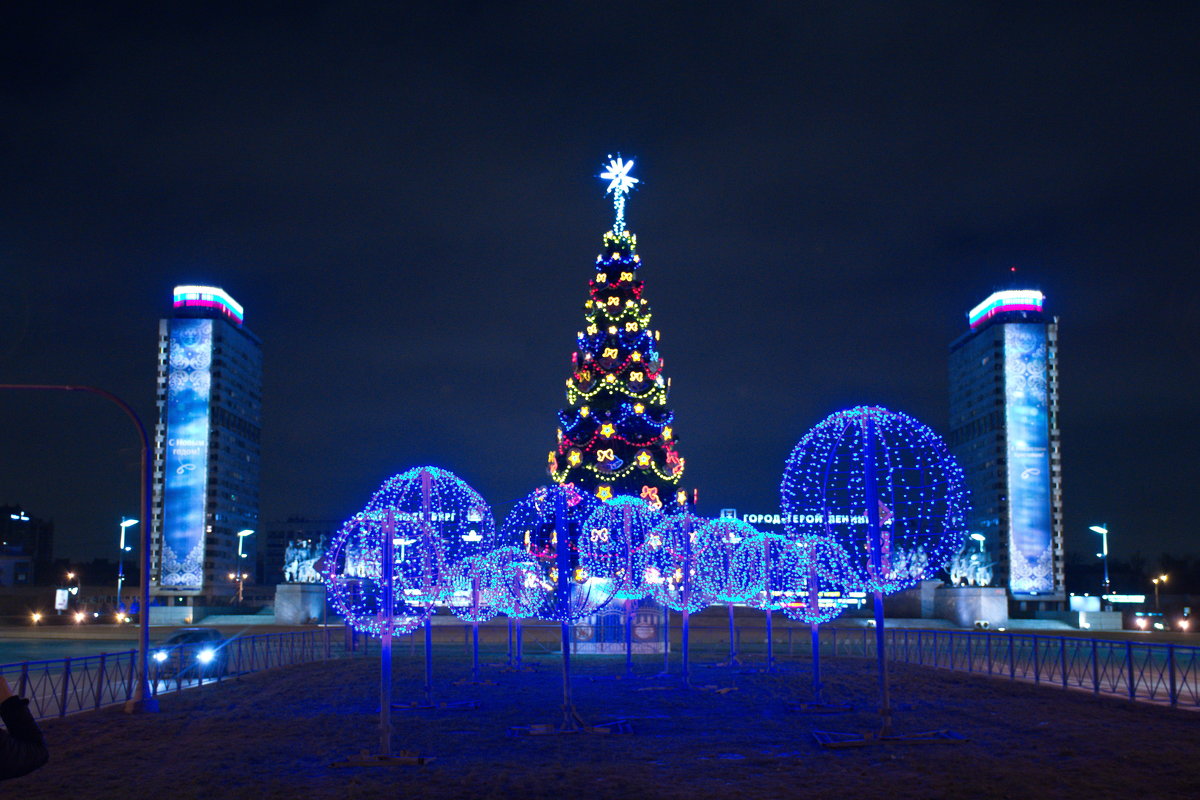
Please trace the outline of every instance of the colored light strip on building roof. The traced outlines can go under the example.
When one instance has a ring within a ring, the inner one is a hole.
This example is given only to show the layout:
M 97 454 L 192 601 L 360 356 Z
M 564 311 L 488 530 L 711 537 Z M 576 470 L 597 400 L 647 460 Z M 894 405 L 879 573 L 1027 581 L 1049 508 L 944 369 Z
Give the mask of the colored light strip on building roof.
M 1035 290 L 1008 290 L 994 293 L 968 313 L 970 327 L 974 329 L 998 313 L 1013 311 L 1042 311 L 1044 300 L 1042 292 Z
M 243 307 L 235 301 L 222 289 L 217 287 L 184 285 L 175 287 L 174 292 L 174 307 L 203 307 L 217 310 L 223 313 L 239 325 L 243 323 Z

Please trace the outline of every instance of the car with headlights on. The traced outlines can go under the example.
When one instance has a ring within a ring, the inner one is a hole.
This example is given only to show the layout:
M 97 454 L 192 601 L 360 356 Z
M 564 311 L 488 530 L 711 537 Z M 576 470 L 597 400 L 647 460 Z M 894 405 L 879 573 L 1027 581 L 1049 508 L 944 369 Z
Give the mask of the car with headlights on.
M 166 640 L 151 647 L 151 675 L 159 679 L 176 677 L 183 678 L 202 678 L 225 674 L 229 662 L 224 647 L 226 642 L 220 631 L 214 628 L 192 627 L 178 629 Z

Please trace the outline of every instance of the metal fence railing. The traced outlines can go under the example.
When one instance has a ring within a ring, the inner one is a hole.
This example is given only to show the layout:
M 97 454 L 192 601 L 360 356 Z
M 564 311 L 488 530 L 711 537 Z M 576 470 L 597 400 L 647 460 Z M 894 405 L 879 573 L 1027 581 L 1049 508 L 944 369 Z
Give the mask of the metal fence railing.
M 1180 706 L 1200 707 L 1200 648 L 1183 645 L 1096 638 L 1013 633 L 898 629 L 886 631 L 886 647 L 892 660 L 1070 688 Z M 874 656 L 874 641 L 872 636 L 861 653 Z
M 885 629 L 885 650 L 890 661 L 1031 682 L 1184 707 L 1200 708 L 1200 647 L 1185 645 L 1098 638 L 1000 632 L 921 629 Z M 821 655 L 852 657 L 875 657 L 875 630 L 869 627 L 843 628 L 828 626 L 820 630 Z M 762 652 L 765 648 L 765 629 L 739 625 L 736 644 L 740 652 Z M 801 631 L 790 628 L 776 629 L 773 637 L 776 653 L 781 645 L 791 652 Z M 796 655 L 807 655 L 800 648 L 795 648 Z
M 150 691 L 155 696 L 258 671 L 348 655 L 352 652 L 343 640 L 341 629 L 322 628 L 310 631 L 237 636 L 222 643 L 208 661 L 197 658 L 203 645 L 184 645 L 174 649 L 162 662 L 151 658 L 149 665 Z M 35 718 L 61 717 L 73 713 L 125 702 L 132 698 L 138 676 L 136 650 L 105 654 L 0 665 L 0 672 L 16 693 L 30 701 L 30 710 Z M 151 654 L 158 650 L 152 645 Z
M 921 629 L 885 629 L 885 644 L 890 661 L 1055 686 L 1200 710 L 1200 647 L 1167 643 L 1006 632 Z M 150 690 L 155 696 L 273 668 L 366 653 L 377 647 L 364 637 L 351 638 L 343 628 L 325 628 L 308 631 L 237 636 L 223 642 L 216 657 L 206 663 L 197 658 L 199 645 L 182 646 L 165 661 L 150 661 Z M 137 677 L 135 650 L 91 656 L 0 665 L 0 672 L 18 694 L 29 699 L 31 712 L 38 718 L 54 717 L 128 701 L 133 696 Z M 874 658 L 876 636 L 873 628 L 824 626 L 818 631 L 821 657 Z M 805 660 L 811 656 L 810 628 L 786 623 L 773 626 L 772 647 L 776 659 Z M 529 621 L 521 624 L 523 652 L 526 656 L 553 655 L 561 648 L 561 627 L 555 623 Z M 722 657 L 730 651 L 728 625 L 691 625 L 690 640 L 693 658 Z M 453 623 L 433 627 L 434 651 L 469 654 L 472 644 L 471 625 Z M 760 656 L 766 651 L 766 628 L 739 620 L 733 631 L 733 649 L 742 656 Z M 511 646 L 506 624 L 481 626 L 480 649 L 494 658 Z M 399 653 L 417 653 L 425 647 L 421 630 L 394 638 Z M 682 632 L 675 623 L 670 632 L 671 648 L 676 658 Z

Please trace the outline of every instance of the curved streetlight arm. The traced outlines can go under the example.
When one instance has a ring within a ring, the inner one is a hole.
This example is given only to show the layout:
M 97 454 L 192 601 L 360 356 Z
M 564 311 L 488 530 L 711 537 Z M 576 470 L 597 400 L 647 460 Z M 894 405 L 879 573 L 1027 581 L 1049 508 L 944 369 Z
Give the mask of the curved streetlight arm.
M 151 552 L 150 521 L 151 517 L 152 475 L 150 453 L 150 442 L 146 429 L 139 416 L 129 404 L 114 394 L 98 387 L 82 385 L 0 384 L 0 390 L 60 391 L 75 392 L 84 392 L 100 396 L 117 405 L 136 426 L 141 443 L 141 457 L 142 477 L 141 484 L 142 530 L 140 626 L 138 654 L 138 669 L 139 679 L 132 699 L 126 703 L 125 710 L 129 713 L 140 711 L 158 711 L 158 703 L 149 690 L 148 667 L 150 604 L 149 595 Z

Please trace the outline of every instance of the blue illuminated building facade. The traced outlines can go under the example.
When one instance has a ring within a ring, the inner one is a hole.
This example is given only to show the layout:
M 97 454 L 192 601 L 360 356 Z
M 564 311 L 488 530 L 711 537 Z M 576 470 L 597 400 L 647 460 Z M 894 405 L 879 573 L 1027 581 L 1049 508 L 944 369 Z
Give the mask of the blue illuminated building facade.
M 157 401 L 159 416 L 156 432 L 152 533 L 152 593 L 186 598 L 186 603 L 211 602 L 237 594 L 237 581 L 229 575 L 247 572 L 253 582 L 257 536 L 245 536 L 241 546 L 246 557 L 238 560 L 239 532 L 258 529 L 262 362 L 261 341 L 244 327 L 242 307 L 218 287 L 180 286 L 175 289 L 173 315 L 159 324 Z
M 1018 610 L 1049 611 L 1065 609 L 1061 452 L 1059 427 L 1057 319 L 1045 314 L 1041 291 L 1016 289 L 995 292 L 968 313 L 969 329 L 950 346 L 950 446 L 964 470 L 972 499 L 968 527 L 993 564 L 993 585 L 1006 587 Z

